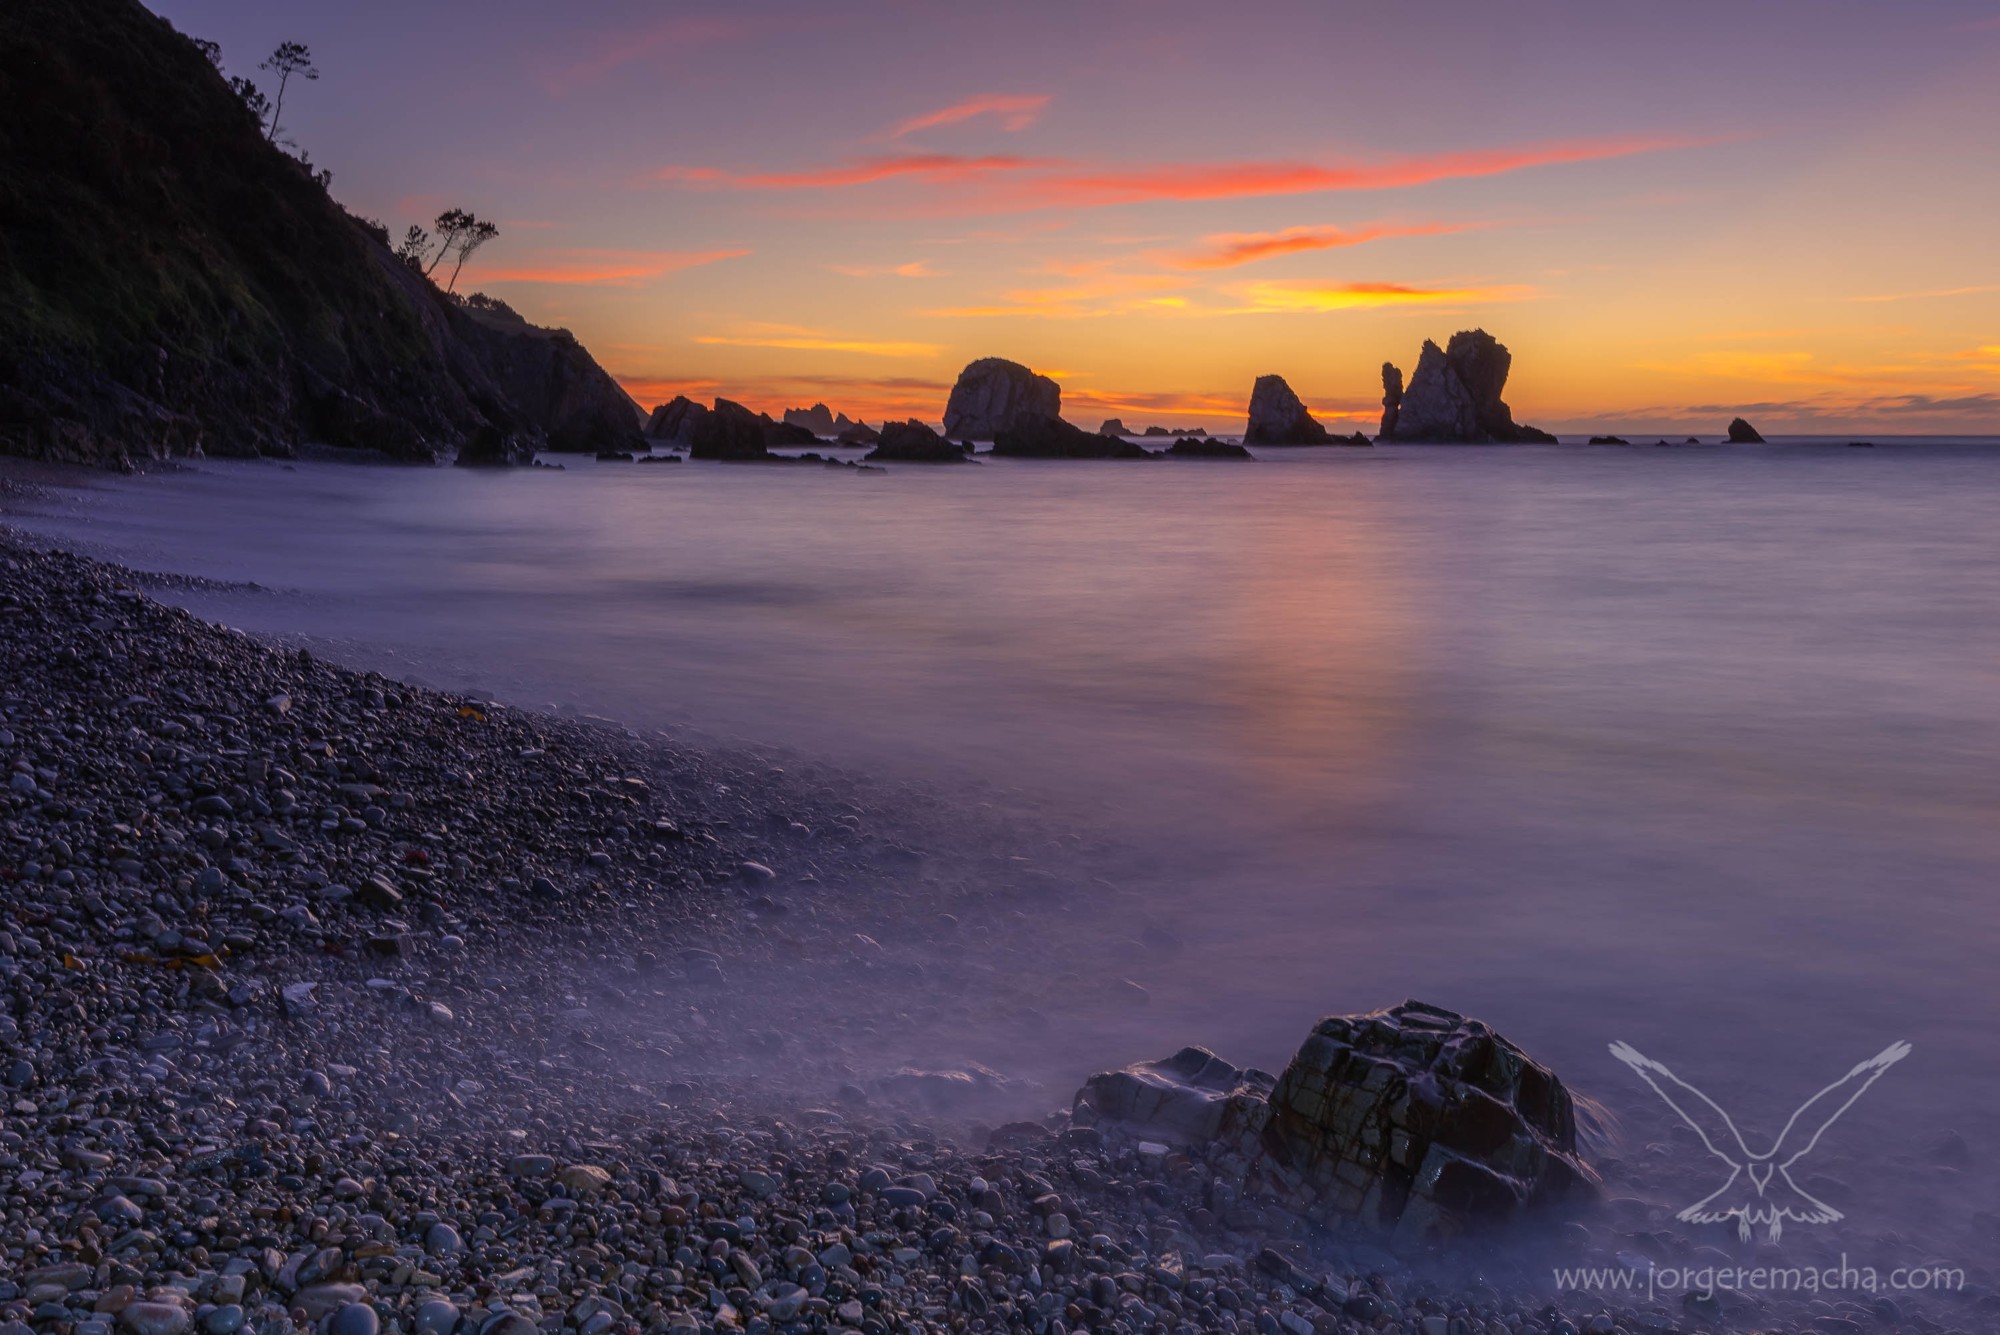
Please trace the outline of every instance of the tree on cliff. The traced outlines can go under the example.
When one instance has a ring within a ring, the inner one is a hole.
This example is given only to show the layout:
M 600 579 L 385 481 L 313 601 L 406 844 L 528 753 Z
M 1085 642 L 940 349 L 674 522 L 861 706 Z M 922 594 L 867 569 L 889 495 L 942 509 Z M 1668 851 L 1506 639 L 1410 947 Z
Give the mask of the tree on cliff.
M 413 268 L 430 278 L 446 259 L 453 259 L 453 265 L 446 287 L 449 292 L 470 255 L 500 234 L 498 226 L 465 210 L 454 208 L 437 215 L 431 231 L 415 224 L 409 228 L 395 253 Z
M 260 68 L 278 73 L 280 81 L 275 100 L 272 104 L 268 128 L 266 134 L 268 140 L 275 142 L 286 89 L 290 78 L 295 75 L 309 81 L 317 81 L 320 73 L 312 63 L 310 51 L 304 44 L 288 41 L 280 44 Z

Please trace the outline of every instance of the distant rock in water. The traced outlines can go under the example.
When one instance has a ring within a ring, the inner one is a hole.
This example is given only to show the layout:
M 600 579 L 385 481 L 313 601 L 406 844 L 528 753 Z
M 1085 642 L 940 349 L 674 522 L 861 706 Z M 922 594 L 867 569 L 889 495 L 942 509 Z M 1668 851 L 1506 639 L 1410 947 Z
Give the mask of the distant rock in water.
M 372 450 L 397 459 L 430 462 L 468 449 L 472 459 L 501 464 L 535 447 L 580 451 L 639 448 L 639 409 L 570 335 L 529 325 L 498 302 L 448 296 L 390 253 L 386 232 L 346 213 L 310 168 L 274 145 L 201 48 L 133 0 L 0 3 L 0 235 L 0 452 L 105 465 L 180 454 L 289 456 L 308 443 Z
M 849 446 L 873 445 L 880 439 L 879 433 L 864 422 L 853 421 L 844 423 L 836 437 L 836 443 Z
M 1490 1237 L 1537 1217 L 1550 1218 L 1587 1206 L 1597 1196 L 1597 1178 L 1578 1153 L 1575 1102 L 1557 1077 L 1481 1022 L 1411 1000 L 1389 1011 L 1322 1019 L 1280 1076 L 1235 1068 L 1201 1048 L 1187 1048 L 1170 1058 L 1092 1077 L 1077 1095 L 1073 1118 L 1107 1132 L 1181 1145 L 1246 1205 L 1269 1203 L 1320 1225 L 1358 1227 L 1408 1255 L 1464 1238 Z
M 1201 436 L 1181 436 L 1164 452 L 1168 457 L 1210 459 L 1254 459 L 1254 455 L 1244 446 L 1231 442 L 1208 438 L 1205 434 Z
M 1590 437 L 1587 443 L 1591 445 L 1604 445 L 1621 446 L 1630 444 L 1629 440 L 1613 435 Z M 1660 444 L 1666 444 L 1662 440 Z
M 696 426 L 711 410 L 683 395 L 654 409 L 643 432 L 646 436 L 664 441 L 685 444 L 690 441 Z
M 1738 417 L 1730 422 L 1727 429 L 1727 442 L 1733 444 L 1766 443 L 1760 433 L 1744 418 Z
M 1248 424 L 1242 441 L 1246 445 L 1323 445 L 1335 443 L 1334 439 L 1313 417 L 1282 377 L 1274 374 L 1259 377 L 1254 384 L 1248 410 Z
M 729 461 L 759 461 L 771 459 L 766 435 L 771 420 L 731 400 L 716 398 L 712 409 L 697 419 L 689 438 L 690 458 Z
M 1511 352 L 1482 329 L 1457 332 L 1444 349 L 1427 339 L 1405 390 L 1400 370 L 1387 362 L 1383 368 L 1384 400 L 1382 440 L 1440 443 L 1556 443 L 1556 437 L 1532 427 L 1515 423 L 1502 395 L 1511 367 Z
M 810 409 L 787 409 L 782 416 L 782 421 L 791 426 L 802 428 L 816 436 L 834 436 L 845 423 L 844 414 L 838 422 L 832 412 L 824 403 L 815 403 Z
M 1404 393 L 1404 378 L 1400 369 L 1391 363 L 1385 361 L 1380 372 L 1384 391 L 1383 401 L 1383 414 L 1378 436 L 1386 440 L 1394 438 L 1399 424 L 1400 406 Z
M 983 358 L 968 364 L 960 374 L 950 394 L 943 420 L 945 434 L 955 438 L 998 441 L 999 434 L 1015 426 L 1061 415 L 1061 391 L 1056 382 L 1017 363 L 999 358 Z
M 789 422 L 772 419 L 767 413 L 760 413 L 756 415 L 762 425 L 767 445 L 776 446 L 811 445 L 819 443 L 817 435 L 810 429 Z
M 992 453 L 996 456 L 1055 459 L 1142 459 L 1159 457 L 1133 442 L 1085 431 L 1057 417 L 1046 416 L 1020 421 L 995 436 Z
M 1137 434 L 1130 430 L 1120 418 L 1112 418 L 1104 421 L 1097 430 L 1097 434 L 1105 436 L 1121 437 Z
M 943 437 L 922 422 L 913 419 L 903 422 L 885 422 L 875 449 L 866 457 L 865 462 L 956 463 L 968 462 L 966 448 Z

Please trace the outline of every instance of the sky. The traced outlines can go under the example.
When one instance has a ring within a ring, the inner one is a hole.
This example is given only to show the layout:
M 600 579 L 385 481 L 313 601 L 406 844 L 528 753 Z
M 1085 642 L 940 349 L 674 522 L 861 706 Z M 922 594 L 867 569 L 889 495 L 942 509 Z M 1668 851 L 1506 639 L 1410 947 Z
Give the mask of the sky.
M 322 78 L 288 90 L 283 125 L 351 209 L 401 231 L 455 205 L 501 225 L 459 282 L 575 334 L 642 404 L 724 395 L 773 412 L 818 401 L 854 416 L 938 419 L 957 369 L 978 356 L 1006 356 L 1060 380 L 1069 419 L 1240 430 L 1253 379 L 1280 373 L 1330 427 L 1373 429 L 1384 360 L 1411 370 L 1423 340 L 1483 326 L 1515 353 L 1507 396 L 1518 419 L 1556 430 L 1717 432 L 1740 412 L 1768 433 L 2000 433 L 2000 4 L 1993 0 L 1516 0 L 1316 0 L 1010 0 L 757 0 L 695 5 L 651 0 L 155 0 L 181 30 L 221 42 L 228 71 L 248 75 L 281 39 L 309 45 Z

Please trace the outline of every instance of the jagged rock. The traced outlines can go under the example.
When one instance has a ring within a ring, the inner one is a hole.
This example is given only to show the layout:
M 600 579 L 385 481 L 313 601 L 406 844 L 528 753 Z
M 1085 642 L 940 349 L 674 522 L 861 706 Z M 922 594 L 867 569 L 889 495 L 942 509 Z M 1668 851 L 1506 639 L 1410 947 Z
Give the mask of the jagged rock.
M 1037 375 L 1021 364 L 999 358 L 983 358 L 968 364 L 960 374 L 950 394 L 943 420 L 945 434 L 958 438 L 997 441 L 1000 433 L 1014 426 L 1060 415 L 1060 387 L 1050 378 Z
M 1139 459 L 1159 457 L 1133 442 L 1084 431 L 1058 417 L 1027 417 L 995 436 L 992 453 L 997 456 L 1078 459 Z
M 735 461 L 770 459 L 766 433 L 770 420 L 733 401 L 717 397 L 712 408 L 697 420 L 689 437 L 690 457 L 697 459 Z
M 1379 434 L 1383 439 L 1390 439 L 1395 436 L 1399 422 L 1400 406 L 1404 393 L 1404 379 L 1401 370 L 1391 363 L 1385 361 L 1382 366 L 1381 377 L 1384 391 L 1383 400 L 1383 414 Z
M 801 426 L 773 419 L 766 413 L 758 413 L 757 417 L 761 425 L 767 446 L 813 445 L 819 443 L 813 431 Z
M 1588 444 L 1593 445 L 1630 445 L 1629 440 L 1613 435 L 1589 437 Z M 1666 444 L 1662 440 L 1660 444 Z
M 816 403 L 809 409 L 787 409 L 782 416 L 783 423 L 807 430 L 816 436 L 834 436 L 845 421 L 844 416 L 838 423 L 825 403 Z
M 452 307 L 449 313 L 459 342 L 468 347 L 511 406 L 544 432 L 546 450 L 583 453 L 642 450 L 641 410 L 617 382 L 602 369 L 568 330 L 543 328 L 528 323 L 503 303 L 481 297 Z
M 691 440 L 695 427 L 709 412 L 708 408 L 681 394 L 668 403 L 655 408 L 644 430 L 646 436 L 666 441 L 684 444 Z
M 864 462 L 962 463 L 967 461 L 966 447 L 946 439 L 921 422 L 912 419 L 905 422 L 885 422 L 878 443 Z
M 1188 1047 L 1167 1058 L 1092 1076 L 1077 1095 L 1076 1106 L 1086 1124 L 1105 1122 L 1132 1126 L 1176 1144 L 1197 1145 L 1214 1141 L 1222 1134 L 1231 1099 L 1267 1100 L 1276 1082 L 1270 1073 L 1236 1068 L 1202 1047 Z
M 534 462 L 536 451 L 533 439 L 489 426 L 479 430 L 460 448 L 454 461 L 456 465 L 470 467 L 495 467 L 528 466 Z
M 1384 410 L 1382 439 L 1439 443 L 1555 443 L 1555 436 L 1515 422 L 1501 395 L 1511 368 L 1511 352 L 1482 329 L 1455 333 L 1446 349 L 1427 339 L 1405 390 L 1399 368 L 1385 362 L 1383 370 Z
M 1187 1049 L 1169 1059 L 1092 1078 L 1077 1095 L 1076 1119 L 1187 1145 L 1248 1200 L 1266 1200 L 1319 1224 L 1355 1223 L 1404 1252 L 1417 1252 L 1460 1237 L 1488 1234 L 1533 1217 L 1557 1214 L 1595 1198 L 1597 1178 L 1578 1153 L 1575 1103 L 1557 1077 L 1478 1021 L 1413 1000 L 1391 1010 L 1322 1020 L 1275 1082 L 1255 1071 L 1240 1071 L 1201 1049 Z
M 1737 417 L 1730 422 L 1727 431 L 1727 441 L 1732 444 L 1765 443 L 1764 439 L 1758 431 L 1742 417 Z
M 1255 456 L 1241 444 L 1209 438 L 1205 436 L 1182 436 L 1164 452 L 1167 456 L 1181 458 L 1251 459 Z
M 1264 375 L 1255 381 L 1248 411 L 1248 424 L 1243 439 L 1244 445 L 1320 445 L 1333 443 L 1332 437 L 1312 416 L 1284 379 L 1277 375 Z
M 880 438 L 880 434 L 864 422 L 852 421 L 843 426 L 836 438 L 836 443 L 851 446 L 874 445 Z
M 1104 421 L 1099 427 L 1097 433 L 1104 436 L 1115 437 L 1128 436 L 1134 434 L 1120 418 L 1111 418 Z

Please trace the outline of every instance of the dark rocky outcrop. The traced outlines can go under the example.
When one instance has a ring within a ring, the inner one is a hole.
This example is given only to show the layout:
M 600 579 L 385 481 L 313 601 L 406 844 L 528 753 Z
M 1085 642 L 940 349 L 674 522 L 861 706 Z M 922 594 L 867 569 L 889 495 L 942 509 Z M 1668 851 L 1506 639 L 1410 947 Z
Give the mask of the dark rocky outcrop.
M 767 446 L 787 446 L 810 445 L 819 443 L 818 438 L 810 429 L 789 422 L 774 420 L 766 413 L 758 413 L 757 418 L 761 422 Z
M 690 458 L 738 462 L 770 460 L 766 429 L 771 420 L 731 400 L 716 398 L 712 408 L 695 422 L 689 437 Z
M 1534 427 L 1515 423 L 1502 395 L 1511 367 L 1511 352 L 1483 329 L 1455 333 L 1445 349 L 1426 339 L 1406 390 L 1398 367 L 1383 364 L 1384 404 L 1382 440 L 1440 443 L 1555 443 L 1555 437 Z
M 1248 424 L 1242 441 L 1246 445 L 1324 445 L 1336 443 L 1333 437 L 1315 420 L 1281 375 L 1264 375 L 1255 380 L 1248 410 Z
M 519 458 L 528 446 L 592 450 L 637 444 L 638 411 L 570 336 L 520 323 L 495 302 L 483 308 L 448 297 L 391 255 L 384 232 L 345 213 L 307 166 L 275 148 L 199 48 L 133 0 L 16 0 L 0 10 L 0 281 L 0 452 L 102 464 L 175 454 L 288 455 L 307 442 L 374 450 L 398 459 L 432 461 L 467 445 L 475 458 Z
M 668 442 L 684 444 L 690 441 L 697 424 L 710 412 L 707 407 L 682 395 L 654 409 L 644 429 L 645 436 Z
M 1120 418 L 1112 418 L 1104 421 L 1098 428 L 1098 434 L 1105 436 L 1127 436 L 1137 434 L 1130 430 Z
M 1205 436 L 1184 436 L 1178 439 L 1164 452 L 1168 457 L 1216 459 L 1251 459 L 1255 456 L 1242 445 L 1227 441 L 1209 438 Z
M 1628 445 L 1632 442 L 1614 435 L 1591 436 L 1587 443 L 1591 445 L 1602 445 L 1621 446 Z M 1666 444 L 1662 440 L 1660 444 Z
M 878 442 L 880 434 L 864 422 L 852 421 L 843 426 L 836 437 L 836 443 L 849 446 L 857 446 L 872 445 Z
M 846 424 L 844 416 L 837 422 L 832 412 L 824 403 L 816 403 L 809 409 L 787 409 L 782 416 L 782 421 L 789 425 L 802 428 L 818 436 L 833 436 Z
M 1748 421 L 1741 417 L 1737 417 L 1730 422 L 1727 429 L 1727 442 L 1733 444 L 1759 444 L 1766 443 L 1763 437 Z
M 967 462 L 967 447 L 948 440 L 920 421 L 913 419 L 903 422 L 885 422 L 874 450 L 866 457 L 865 462 L 957 463 Z
M 1133 442 L 1085 431 L 1058 417 L 1044 416 L 1020 420 L 995 436 L 992 453 L 997 456 L 1054 459 L 1142 459 L 1159 457 Z
M 968 364 L 960 374 L 950 394 L 943 419 L 944 433 L 955 438 L 997 441 L 1001 433 L 1014 426 L 1059 417 L 1061 409 L 1060 387 L 1050 378 L 1036 374 L 1021 364 L 999 358 L 983 358 Z
M 1108 1130 L 1183 1146 L 1243 1200 L 1267 1202 L 1318 1224 L 1354 1224 L 1409 1253 L 1465 1237 L 1491 1234 L 1534 1217 L 1556 1215 L 1595 1199 L 1597 1177 L 1578 1154 L 1576 1106 L 1559 1078 L 1479 1021 L 1412 1000 L 1388 1011 L 1323 1019 L 1278 1077 L 1233 1067 L 1201 1049 L 1186 1049 L 1169 1059 L 1093 1077 L 1076 1096 L 1075 1119 Z

